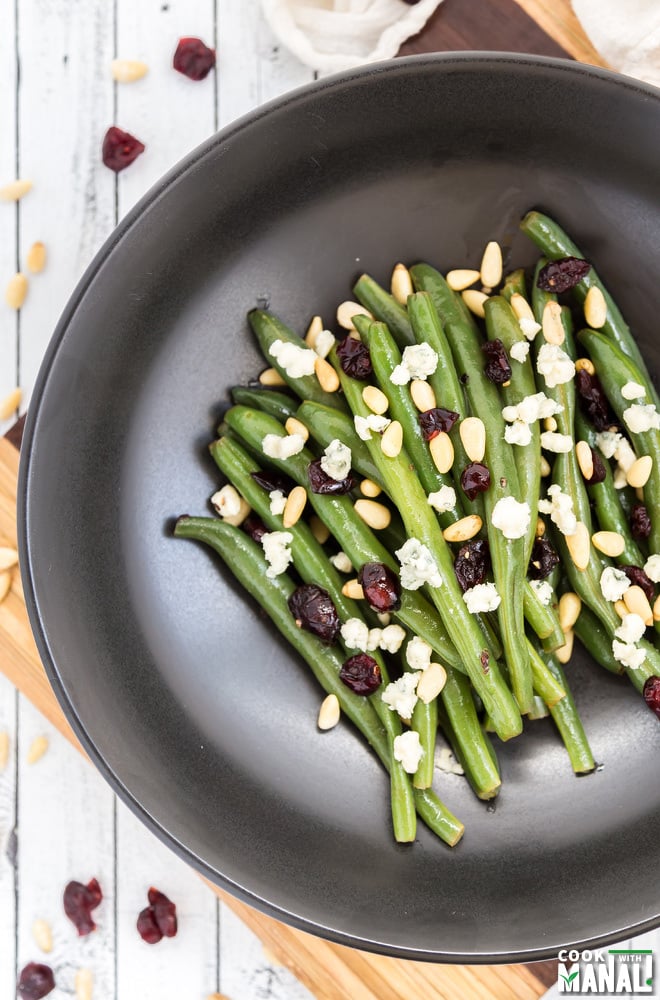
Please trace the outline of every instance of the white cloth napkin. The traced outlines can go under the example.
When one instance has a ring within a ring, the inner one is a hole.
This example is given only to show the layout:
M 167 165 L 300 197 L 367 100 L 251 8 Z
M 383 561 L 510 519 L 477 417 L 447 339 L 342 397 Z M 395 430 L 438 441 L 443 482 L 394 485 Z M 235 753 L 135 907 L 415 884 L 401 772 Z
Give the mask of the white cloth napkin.
M 276 36 L 304 63 L 319 71 L 332 72 L 351 68 L 360 64 L 394 57 L 404 40 L 420 31 L 442 0 L 422 0 L 411 7 L 402 0 L 262 0 L 264 14 Z
M 571 0 L 575 13 L 596 49 L 614 69 L 660 87 L 660 3 L 656 0 Z

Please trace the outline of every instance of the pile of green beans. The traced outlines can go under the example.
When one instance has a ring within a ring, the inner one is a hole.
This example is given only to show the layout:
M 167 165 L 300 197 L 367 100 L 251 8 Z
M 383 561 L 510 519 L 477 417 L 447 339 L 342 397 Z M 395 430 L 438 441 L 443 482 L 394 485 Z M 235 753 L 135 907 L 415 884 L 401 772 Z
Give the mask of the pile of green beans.
M 437 732 L 442 733 L 476 796 L 487 801 L 498 794 L 502 779 L 491 732 L 504 742 L 520 736 L 524 721 L 550 715 L 576 775 L 594 771 L 594 759 L 569 685 L 574 637 L 611 674 L 626 675 L 655 711 L 651 686 L 660 704 L 660 605 L 651 555 L 660 555 L 660 429 L 626 426 L 630 382 L 641 388 L 638 402 L 658 406 L 658 397 L 636 343 L 612 297 L 591 267 L 562 299 L 540 287 L 540 270 L 549 262 L 583 255 L 555 221 L 531 211 L 520 225 L 544 254 L 531 277 L 518 268 L 471 297 L 459 280 L 424 263 L 394 269 L 391 294 L 367 273 L 353 286 L 357 304 L 343 303 L 337 320 L 367 351 L 372 374 L 356 378 L 333 345 L 311 374 L 294 374 L 270 354 L 275 341 L 311 352 L 319 326 L 311 327 L 305 341 L 274 314 L 253 309 L 248 320 L 270 368 L 260 384 L 236 387 L 210 454 L 240 504 L 241 516 L 185 516 L 176 521 L 175 536 L 199 541 L 214 549 L 312 671 L 325 693 L 336 697 L 342 714 L 362 733 L 389 773 L 392 832 L 400 844 L 416 840 L 418 817 L 450 847 L 460 841 L 464 826 L 434 792 Z M 406 637 L 395 653 L 367 647 L 380 683 L 369 695 L 357 695 L 342 678 L 345 663 L 356 651 L 342 631 L 330 646 L 294 619 L 288 601 L 302 584 L 323 588 L 341 625 L 351 620 L 363 633 L 396 622 Z M 560 347 L 564 361 L 586 371 L 612 409 L 612 432 L 626 437 L 630 486 L 623 484 L 571 377 L 550 385 L 539 368 L 540 351 L 547 342 Z M 413 540 L 420 544 L 434 571 L 414 589 L 400 588 L 400 597 L 383 619 L 367 601 L 358 578 L 365 564 L 380 563 L 396 581 L 402 573 L 398 550 Z M 439 682 L 430 699 L 417 698 L 409 718 L 403 718 L 383 700 L 393 678 L 415 669 L 420 690 L 425 671 L 407 660 L 407 644 L 415 637 L 427 643 Z M 454 560 L 469 558 L 475 541 L 490 554 L 489 576 L 500 600 L 496 611 L 470 612 Z M 555 404 L 556 416 L 546 419 L 545 430 L 563 436 L 555 452 L 537 420 L 529 424 L 529 443 L 509 444 L 504 411 L 540 393 Z M 337 440 L 349 449 L 353 479 L 341 493 L 314 492 L 309 467 Z M 462 485 L 472 449 L 461 428 L 467 418 L 479 418 L 485 437 L 482 460 L 490 482 L 471 499 Z M 453 461 L 441 465 L 420 420 L 421 398 L 453 415 L 444 446 Z M 276 472 L 287 476 L 303 499 L 294 515 L 275 506 L 262 480 Z M 391 377 L 422 344 L 436 353 L 436 369 L 404 384 Z M 499 501 L 511 498 L 529 511 L 529 524 L 511 537 L 493 516 Z M 260 539 L 288 531 L 289 568 L 274 573 Z M 483 347 L 488 342 L 502 351 L 512 370 L 502 385 L 489 379 Z M 552 484 L 579 523 L 575 535 L 563 534 L 561 517 L 546 504 Z M 264 449 L 264 438 L 285 439 L 301 433 L 305 446 L 284 458 Z M 600 581 L 624 566 L 632 584 L 624 583 L 619 600 L 611 600 Z M 419 763 L 404 765 L 400 740 L 409 731 L 419 743 Z M 383 415 L 396 433 L 373 429 L 370 436 L 357 432 L 373 414 Z M 596 294 L 606 308 L 597 329 L 584 328 Z M 439 491 L 456 501 L 437 513 L 428 496 Z M 643 618 L 644 634 L 618 641 L 634 624 L 630 614 Z M 638 487 L 630 462 L 643 458 L 646 480 Z M 540 568 L 540 551 L 558 553 L 559 565 Z M 534 335 L 520 317 L 535 317 L 542 330 Z M 593 482 L 588 455 L 603 468 Z M 546 322 L 550 311 L 560 318 L 560 331 Z M 353 580 L 336 567 L 350 562 Z M 641 504 L 649 529 L 639 529 Z

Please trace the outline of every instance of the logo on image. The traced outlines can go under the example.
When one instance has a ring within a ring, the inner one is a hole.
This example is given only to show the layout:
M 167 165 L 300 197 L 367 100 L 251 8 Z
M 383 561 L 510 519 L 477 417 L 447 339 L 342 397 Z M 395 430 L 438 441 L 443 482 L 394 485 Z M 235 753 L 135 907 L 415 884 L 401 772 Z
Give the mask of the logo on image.
M 621 996 L 634 997 L 653 996 L 653 951 L 641 949 L 633 950 L 612 948 L 608 950 L 582 951 L 559 951 L 558 990 L 559 995 L 588 996 Z

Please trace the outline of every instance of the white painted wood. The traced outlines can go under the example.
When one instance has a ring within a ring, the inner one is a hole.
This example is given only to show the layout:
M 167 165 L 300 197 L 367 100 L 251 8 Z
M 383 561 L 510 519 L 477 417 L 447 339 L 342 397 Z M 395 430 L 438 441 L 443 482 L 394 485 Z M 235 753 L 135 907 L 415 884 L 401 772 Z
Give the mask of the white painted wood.
M 18 372 L 17 350 L 19 317 L 5 304 L 4 295 L 7 282 L 17 270 L 16 247 L 17 219 L 20 209 L 13 203 L 0 201 L 0 401 L 17 386 Z M 0 186 L 16 179 L 16 80 L 15 25 L 13 5 L 6 5 L 1 14 L 2 22 L 0 33 L 0 137 Z M 4 433 L 4 427 L 0 421 L 0 433 Z
M 9 742 L 9 757 L 5 768 L 0 771 L 0 957 L 0 997 L 11 997 L 15 984 L 15 929 L 16 921 L 14 851 L 12 842 L 14 837 L 16 794 L 16 723 L 18 695 L 8 680 L 0 676 L 0 732 L 7 735 Z

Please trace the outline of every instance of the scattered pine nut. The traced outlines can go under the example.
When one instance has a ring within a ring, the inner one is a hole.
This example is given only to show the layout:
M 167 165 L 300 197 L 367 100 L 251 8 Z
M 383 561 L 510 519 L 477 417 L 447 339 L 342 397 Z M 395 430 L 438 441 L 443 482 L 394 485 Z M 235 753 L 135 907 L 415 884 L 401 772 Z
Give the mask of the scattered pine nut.
M 52 932 L 49 924 L 44 919 L 36 919 L 32 925 L 32 935 L 37 946 L 43 953 L 49 953 L 53 950 Z
M 480 269 L 480 276 L 482 284 L 492 290 L 494 288 L 499 285 L 502 279 L 502 252 L 499 244 L 495 241 L 490 241 L 486 247 L 482 259 Z
M 376 483 L 368 478 L 363 480 L 360 485 L 360 490 L 365 497 L 372 498 L 379 496 L 382 492 L 382 488 Z
M 296 418 L 294 417 L 288 417 L 285 423 L 285 428 L 288 435 L 297 434 L 301 436 L 305 442 L 309 437 L 309 431 L 306 425 Z
M 447 675 L 443 666 L 438 663 L 432 662 L 423 672 L 416 689 L 416 693 L 418 697 L 423 703 L 428 704 L 434 700 L 444 688 L 447 679 Z
M 6 287 L 5 294 L 5 300 L 7 305 L 14 310 L 20 310 L 24 304 L 28 291 L 28 279 L 23 273 L 18 272 L 11 278 Z
M 316 515 L 312 515 L 309 522 L 312 533 L 316 541 L 321 545 L 325 544 L 330 536 L 330 532 L 325 523 Z
M 655 601 L 653 607 L 653 617 L 654 621 L 660 621 L 660 596 L 658 596 Z
M 370 311 L 358 303 L 351 301 L 345 301 L 338 306 L 336 316 L 337 322 L 341 327 L 350 331 L 355 329 L 352 318 L 356 315 L 364 315 L 373 320 L 374 318 Z
M 535 537 L 540 538 L 544 536 L 546 530 L 546 526 L 544 520 L 538 515 L 537 519 L 535 531 Z
M 400 454 L 403 444 L 403 428 L 399 421 L 394 420 L 386 428 L 381 437 L 381 449 L 384 455 L 389 458 L 395 458 Z
M 5 571 L 0 574 L 0 604 L 5 600 L 11 588 L 12 580 L 12 576 L 10 571 Z
M 475 514 L 470 514 L 447 527 L 443 532 L 443 536 L 447 542 L 462 542 L 470 539 L 476 535 L 481 529 L 483 523 L 481 517 Z
M 586 569 L 589 563 L 590 555 L 590 538 L 588 530 L 584 522 L 578 521 L 575 534 L 565 536 L 565 540 L 571 557 L 577 569 L 582 571 Z
M 565 339 L 565 333 L 562 318 L 561 306 L 556 301 L 548 301 L 544 308 L 542 318 L 542 330 L 545 341 L 550 344 L 557 345 L 563 344 Z
M 618 616 L 622 619 L 629 613 L 628 609 L 625 604 L 623 600 L 619 600 L 614 603 L 614 609 Z
M 639 615 L 643 620 L 646 626 L 653 625 L 653 612 L 649 602 L 643 590 L 638 585 L 633 585 L 624 593 L 623 598 L 624 603 L 629 612 Z
M 30 248 L 27 254 L 26 261 L 27 269 L 33 274 L 41 273 L 44 270 L 46 262 L 46 249 L 43 242 L 37 241 Z
M 284 379 L 276 369 L 271 367 L 266 369 L 260 374 L 259 379 L 260 384 L 271 387 L 276 387 L 285 386 L 286 382 Z
M 319 729 L 326 731 L 335 727 L 338 723 L 340 719 L 340 705 L 336 694 L 329 694 L 321 704 L 318 716 L 317 724 Z
M 552 416 L 544 418 L 544 430 L 549 432 L 553 432 L 557 431 L 558 425 L 556 419 Z
M 610 557 L 615 558 L 621 555 L 625 548 L 625 541 L 622 535 L 615 531 L 598 531 L 592 535 L 592 543 L 597 550 Z
M 381 613 L 377 613 L 376 617 L 383 628 L 388 626 L 391 622 L 391 614 L 388 612 Z
M 400 304 L 405 306 L 409 297 L 414 291 L 412 280 L 408 269 L 401 263 L 397 263 L 393 271 L 391 279 L 391 293 L 395 300 Z
M 559 622 L 562 629 L 565 633 L 572 630 L 579 617 L 582 606 L 581 598 L 576 593 L 568 591 L 560 596 L 558 608 Z
M 410 387 L 411 397 L 414 404 L 420 412 L 425 412 L 436 407 L 436 397 L 433 389 L 427 381 L 415 379 L 411 382 Z
M 575 363 L 575 367 L 576 371 L 584 370 L 591 376 L 595 375 L 595 368 L 591 360 L 587 358 L 578 358 Z
M 546 457 L 541 455 L 540 466 L 540 471 L 541 477 L 546 477 L 550 475 L 551 471 L 551 467 Z
M 653 460 L 651 456 L 646 455 L 637 459 L 630 467 L 627 472 L 626 476 L 628 484 L 634 488 L 643 488 L 648 481 L 653 467 Z
M 531 307 L 527 300 L 519 293 L 513 293 L 510 300 L 510 304 L 518 320 L 525 319 L 535 321 L 535 316 Z
M 14 548 L 8 547 L 0 547 L 0 572 L 2 572 L 10 569 L 17 565 L 18 561 L 18 553 Z
M 144 77 L 148 72 L 148 67 L 146 63 L 136 60 L 114 59 L 111 63 L 111 71 L 112 77 L 116 82 L 123 83 L 129 83 L 134 82 Z
M 76 1000 L 92 1000 L 93 992 L 93 975 L 90 969 L 82 968 L 76 972 L 75 981 L 75 992 Z
M 292 489 L 287 498 L 283 514 L 283 528 L 289 528 L 295 525 L 301 517 L 307 502 L 307 494 L 304 487 L 298 485 Z
M 448 272 L 446 276 L 447 283 L 452 290 L 457 291 L 464 291 L 477 282 L 480 278 L 480 271 L 469 269 L 456 269 Z
M 0 772 L 4 771 L 8 763 L 9 757 L 10 746 L 9 733 L 6 731 L 0 731 Z
M 473 289 L 468 289 L 461 293 L 463 301 L 469 310 L 475 315 L 480 318 L 485 319 L 484 304 L 488 297 L 484 292 Z
M 554 654 L 561 664 L 567 664 L 570 660 L 572 655 L 574 643 L 574 633 L 573 628 L 564 632 L 565 644 L 555 650 Z
M 0 200 L 9 201 L 18 201 L 28 193 L 32 189 L 33 185 L 31 181 L 24 179 L 18 179 L 0 187 Z
M 342 588 L 342 594 L 346 597 L 356 600 L 360 600 L 364 599 L 364 592 L 362 586 L 357 579 L 352 579 L 345 583 Z
M 575 448 L 577 461 L 581 472 L 585 480 L 590 481 L 593 475 L 594 470 L 593 457 L 591 448 L 586 441 L 577 441 Z
M 240 508 L 237 514 L 222 517 L 223 522 L 236 527 L 240 526 L 251 511 L 251 507 L 243 497 L 239 495 Z
M 15 411 L 19 409 L 22 399 L 22 390 L 17 387 L 4 398 L 0 403 L 0 421 L 6 420 L 13 416 Z
M 389 406 L 389 401 L 384 392 L 374 385 L 368 385 L 362 391 L 362 398 L 367 407 L 374 413 L 380 415 L 385 414 Z
M 391 521 L 391 512 L 386 506 L 376 501 L 368 499 L 358 499 L 354 505 L 354 509 L 357 514 L 367 525 L 375 530 L 381 530 L 388 527 Z
M 325 392 L 332 393 L 339 389 L 340 381 L 337 373 L 330 363 L 321 357 L 317 357 L 315 361 L 315 372 L 320 385 Z
M 599 329 L 603 327 L 607 318 L 607 304 L 604 295 L 600 288 L 594 285 L 588 291 L 584 301 L 584 315 L 588 326 L 594 329 Z
M 477 417 L 467 417 L 459 424 L 459 432 L 460 438 L 466 453 L 471 462 L 482 462 L 485 454 L 486 434 L 485 426 L 482 420 Z
M 644 501 L 644 489 L 642 488 L 636 488 L 635 491 L 636 497 L 638 501 L 643 503 Z
M 442 474 L 449 472 L 454 462 L 454 451 L 453 444 L 449 435 L 445 432 L 441 432 L 429 441 L 429 448 L 432 459 L 438 471 Z
M 29 765 L 32 765 L 38 762 L 44 755 L 47 751 L 49 746 L 49 742 L 46 736 L 42 735 L 34 739 L 28 751 L 26 760 Z
M 314 349 L 317 338 L 323 327 L 322 318 L 319 316 L 314 316 L 311 321 L 306 333 L 304 340 L 309 348 Z

